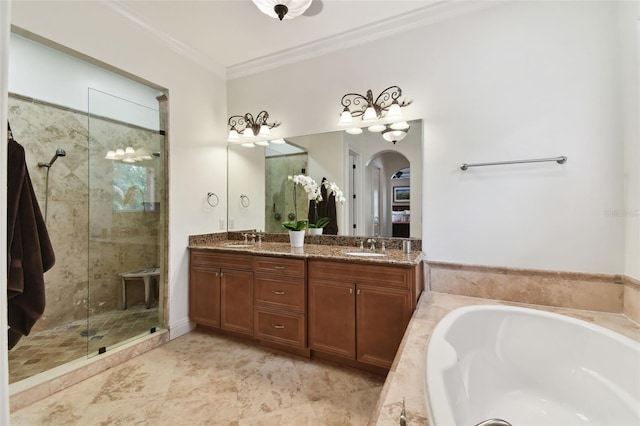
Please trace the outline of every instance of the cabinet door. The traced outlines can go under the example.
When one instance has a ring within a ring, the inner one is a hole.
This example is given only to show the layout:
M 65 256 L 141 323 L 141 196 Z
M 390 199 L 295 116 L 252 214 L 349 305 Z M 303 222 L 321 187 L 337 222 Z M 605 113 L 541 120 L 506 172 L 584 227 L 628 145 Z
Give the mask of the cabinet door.
M 189 309 L 190 319 L 196 323 L 212 327 L 220 327 L 220 274 L 219 269 L 191 266 L 189 284 L 190 282 L 189 295 L 190 305 Z
M 222 269 L 220 285 L 221 289 L 221 329 L 249 335 L 253 336 L 253 273 L 249 271 L 241 271 Z
M 309 324 L 309 345 L 311 349 L 317 350 L 349 358 L 355 360 L 355 284 L 330 282 L 321 280 L 309 280 L 308 306 Z
M 412 310 L 410 292 L 358 284 L 356 297 L 357 327 L 357 361 L 389 368 L 391 366 L 409 321 Z

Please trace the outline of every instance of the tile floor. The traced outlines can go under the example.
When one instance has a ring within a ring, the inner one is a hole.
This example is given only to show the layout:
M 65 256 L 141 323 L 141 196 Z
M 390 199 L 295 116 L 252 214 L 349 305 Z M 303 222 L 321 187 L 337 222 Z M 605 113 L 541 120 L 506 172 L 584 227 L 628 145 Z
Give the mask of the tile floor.
M 95 315 L 90 319 L 77 320 L 61 326 L 48 330 L 39 331 L 21 339 L 16 346 L 8 353 L 10 384 L 77 359 L 96 353 L 100 347 L 110 348 L 135 336 L 145 332 L 158 325 L 158 310 L 157 305 L 146 310 L 144 305 L 136 305 L 124 310 L 115 310 Z
M 376 375 L 319 361 L 310 361 L 267 350 L 241 341 L 197 330 L 11 414 L 12 426 L 29 425 L 168 425 L 366 425 L 380 394 L 384 378 Z

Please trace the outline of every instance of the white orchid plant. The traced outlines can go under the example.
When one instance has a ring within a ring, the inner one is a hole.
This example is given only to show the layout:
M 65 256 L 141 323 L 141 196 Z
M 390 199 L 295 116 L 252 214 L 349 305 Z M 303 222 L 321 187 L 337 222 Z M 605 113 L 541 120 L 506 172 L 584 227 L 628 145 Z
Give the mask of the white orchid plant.
M 287 180 L 295 182 L 293 184 L 301 185 L 307 194 L 308 200 L 314 202 L 316 209 L 318 205 L 323 199 L 321 191 L 321 186 L 317 184 L 313 178 L 305 175 L 290 175 Z M 307 228 L 323 228 L 331 222 L 329 217 L 317 218 L 316 223 L 309 223 L 308 219 L 285 222 L 282 223 L 283 227 L 289 230 L 303 230 Z M 337 202 L 343 205 L 346 200 L 343 193 L 335 182 L 324 181 L 322 185 L 333 193 Z M 294 208 L 297 208 L 295 186 L 294 188 Z M 296 212 L 296 220 L 297 218 L 297 210 Z M 316 210 L 316 217 L 318 216 Z

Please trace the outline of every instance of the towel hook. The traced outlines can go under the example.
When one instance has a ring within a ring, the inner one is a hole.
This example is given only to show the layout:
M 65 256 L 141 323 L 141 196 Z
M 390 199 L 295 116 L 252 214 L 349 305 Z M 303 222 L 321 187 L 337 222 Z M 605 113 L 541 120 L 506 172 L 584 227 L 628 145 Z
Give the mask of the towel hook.
M 250 203 L 250 200 L 248 196 L 244 194 L 242 194 L 240 195 L 241 201 L 241 205 L 246 208 L 249 207 Z
M 216 194 L 212 192 L 208 192 L 207 195 L 207 203 L 212 207 L 216 207 L 219 203 L 219 198 Z M 214 197 L 215 197 L 215 202 L 212 203 L 211 198 Z

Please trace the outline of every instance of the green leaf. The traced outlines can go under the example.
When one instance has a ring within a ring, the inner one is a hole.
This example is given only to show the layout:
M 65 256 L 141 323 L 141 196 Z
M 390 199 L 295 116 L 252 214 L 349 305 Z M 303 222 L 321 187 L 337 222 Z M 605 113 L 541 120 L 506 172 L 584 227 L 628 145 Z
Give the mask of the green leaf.
M 328 225 L 331 221 L 332 220 L 328 217 L 324 217 L 317 219 L 316 223 L 309 223 L 308 226 L 310 228 L 323 228 Z
M 286 229 L 294 231 L 298 231 L 306 229 L 308 225 L 308 221 L 309 220 L 305 219 L 303 220 L 287 222 L 282 222 L 282 226 Z

